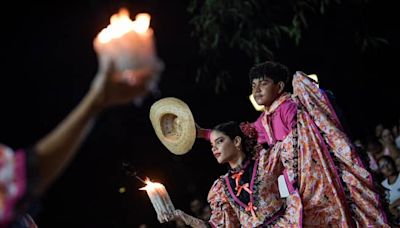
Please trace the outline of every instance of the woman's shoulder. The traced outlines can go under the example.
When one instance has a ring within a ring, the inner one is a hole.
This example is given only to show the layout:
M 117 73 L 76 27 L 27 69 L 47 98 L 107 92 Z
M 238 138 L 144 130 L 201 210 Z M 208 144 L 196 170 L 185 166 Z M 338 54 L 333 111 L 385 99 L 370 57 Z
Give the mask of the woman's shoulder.
M 214 182 L 211 188 L 212 191 L 213 188 L 217 188 L 222 187 L 223 183 L 224 183 L 224 179 L 228 176 L 228 173 L 225 173 L 225 174 L 218 177 Z
M 388 178 L 384 179 L 381 183 L 382 186 L 386 188 L 389 188 L 388 179 L 386 179 Z
M 400 172 L 397 176 L 396 180 L 393 185 L 397 187 L 396 188 L 400 186 Z
M 218 199 L 220 199 L 222 198 L 221 194 L 222 195 L 224 191 L 224 181 L 225 177 L 229 174 L 226 174 L 221 176 L 216 180 L 215 180 L 208 194 L 208 196 L 207 198 L 209 202 L 214 201 Z

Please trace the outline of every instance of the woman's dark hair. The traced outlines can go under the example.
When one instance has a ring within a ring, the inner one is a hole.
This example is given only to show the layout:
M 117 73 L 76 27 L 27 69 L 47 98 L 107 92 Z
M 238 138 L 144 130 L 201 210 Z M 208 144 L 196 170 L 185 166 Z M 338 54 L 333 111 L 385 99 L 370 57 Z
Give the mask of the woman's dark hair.
M 250 124 L 244 123 L 239 124 L 239 123 L 234 121 L 230 121 L 228 122 L 222 123 L 214 127 L 213 130 L 221 132 L 226 135 L 232 140 L 237 136 L 239 136 L 242 140 L 242 149 L 246 155 L 251 154 L 253 154 L 257 148 L 256 149 L 257 141 L 257 133 L 254 127 L 253 128 Z
M 270 78 L 275 83 L 277 83 L 281 81 L 285 83 L 284 91 L 289 92 L 293 91 L 292 90 L 292 77 L 289 71 L 288 67 L 280 63 L 271 61 L 266 61 L 266 62 L 259 64 L 256 65 L 251 68 L 249 74 L 250 83 L 251 85 L 254 79 L 259 79 Z

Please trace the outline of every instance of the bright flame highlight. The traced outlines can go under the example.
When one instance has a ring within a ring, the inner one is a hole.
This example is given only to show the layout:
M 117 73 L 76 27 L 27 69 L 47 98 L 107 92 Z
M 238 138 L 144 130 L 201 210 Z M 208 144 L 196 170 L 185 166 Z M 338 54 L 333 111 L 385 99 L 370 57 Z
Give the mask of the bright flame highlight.
M 147 176 L 145 181 L 146 185 L 146 186 L 139 189 L 140 190 L 152 190 L 162 187 L 163 185 L 159 183 L 155 182 L 151 182 L 149 178 Z
M 308 76 L 308 77 L 312 79 L 317 83 L 319 83 L 318 76 L 315 74 L 306 75 Z
M 134 30 L 138 33 L 145 33 L 148 29 L 150 24 L 150 20 L 151 18 L 149 14 L 145 13 L 139 13 L 141 14 L 137 14 L 135 18 L 135 21 L 133 21 L 133 30 Z
M 113 39 L 121 37 L 127 33 L 133 31 L 137 33 L 146 33 L 149 28 L 151 18 L 149 14 L 145 13 L 141 13 L 136 16 L 134 22 L 130 19 L 128 10 L 124 8 L 121 8 L 118 13 L 111 16 L 110 20 L 110 24 L 99 33 L 98 38 L 101 43 L 107 43 Z

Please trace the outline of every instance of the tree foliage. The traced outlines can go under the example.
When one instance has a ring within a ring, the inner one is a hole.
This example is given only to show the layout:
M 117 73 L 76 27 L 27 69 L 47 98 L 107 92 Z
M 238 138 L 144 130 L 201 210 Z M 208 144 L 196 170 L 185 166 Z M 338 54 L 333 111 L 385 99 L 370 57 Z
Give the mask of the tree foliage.
M 190 0 L 188 8 L 188 12 L 192 15 L 190 23 L 193 27 L 192 36 L 198 39 L 199 53 L 202 59 L 197 71 L 196 80 L 199 81 L 206 77 L 214 80 L 215 89 L 217 93 L 222 91 L 226 86 L 226 82 L 230 77 L 229 69 L 222 64 L 229 53 L 233 50 L 239 51 L 252 62 L 255 63 L 266 60 L 272 60 L 274 57 L 274 51 L 278 48 L 284 36 L 288 36 L 297 46 L 301 41 L 303 32 L 308 28 L 308 19 L 310 15 L 320 14 L 324 14 L 329 6 L 343 4 L 338 0 L 287 0 L 285 1 L 273 0 Z M 385 39 L 360 35 L 358 37 L 361 49 L 365 50 L 371 45 L 378 45 L 386 42 Z M 356 4 L 366 4 L 363 0 Z

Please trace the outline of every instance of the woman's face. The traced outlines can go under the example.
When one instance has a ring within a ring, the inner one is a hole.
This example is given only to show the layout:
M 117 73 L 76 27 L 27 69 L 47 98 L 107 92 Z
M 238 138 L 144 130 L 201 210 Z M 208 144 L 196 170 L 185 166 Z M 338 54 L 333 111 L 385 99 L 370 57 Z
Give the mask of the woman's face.
M 382 133 L 383 129 L 384 131 L 384 126 L 382 124 L 378 124 L 375 128 L 375 133 L 376 137 L 379 137 L 377 138 L 381 137 Z
M 380 152 L 381 154 L 382 149 L 382 145 L 378 142 L 369 142 L 367 145 L 367 151 L 375 155 L 379 154 Z
M 283 82 L 276 83 L 275 84 L 271 78 L 261 78 L 259 79 L 253 79 L 252 84 L 252 93 L 254 97 L 254 98 L 258 105 L 263 105 L 267 107 L 270 107 L 274 100 L 279 96 L 283 89 L 280 84 Z
M 216 158 L 218 163 L 221 164 L 231 161 L 237 157 L 240 152 L 241 151 L 236 148 L 240 146 L 240 142 L 237 142 L 237 140 L 232 140 L 230 137 L 219 131 L 213 130 L 210 135 L 210 139 L 212 148 L 211 149 L 215 158 Z
M 392 163 L 385 159 L 381 159 L 380 161 L 379 159 L 379 168 L 382 174 L 386 177 L 388 177 L 394 174 L 395 172 L 395 167 L 393 167 Z
M 385 129 L 382 131 L 382 135 L 381 137 L 384 143 L 389 144 L 393 143 L 394 139 L 392 135 L 390 130 L 389 129 Z

